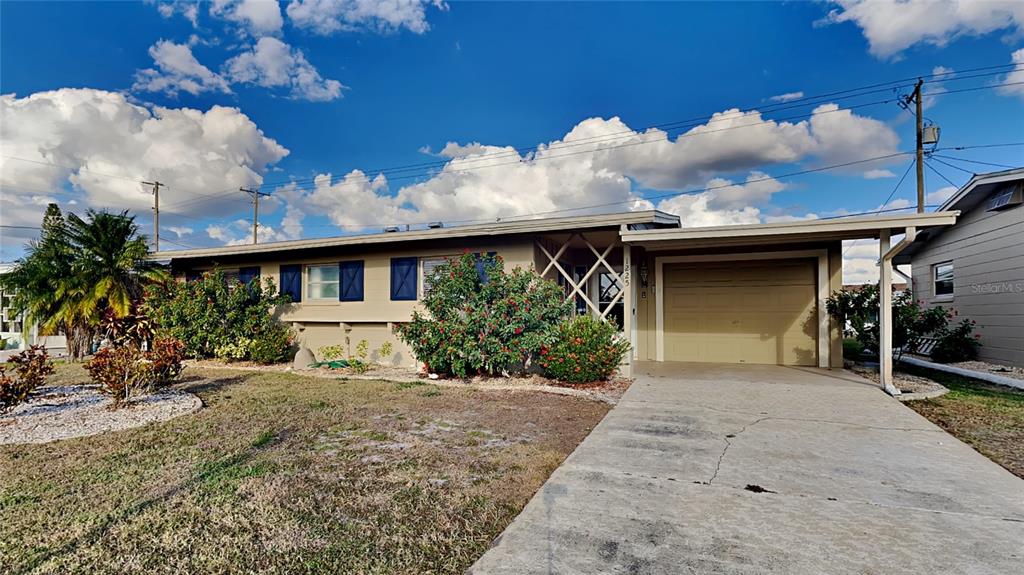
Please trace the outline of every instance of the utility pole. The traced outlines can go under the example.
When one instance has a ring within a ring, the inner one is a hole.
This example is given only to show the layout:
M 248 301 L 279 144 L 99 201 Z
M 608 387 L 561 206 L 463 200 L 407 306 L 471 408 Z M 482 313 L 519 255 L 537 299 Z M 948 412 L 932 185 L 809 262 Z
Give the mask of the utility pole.
M 922 100 L 921 89 L 924 81 L 920 77 L 915 86 L 913 97 L 915 102 L 916 130 L 916 164 L 917 186 L 917 212 L 922 214 L 925 210 L 924 169 L 923 130 Z
M 254 245 L 258 243 L 258 223 L 259 201 L 261 196 L 269 196 L 269 193 L 262 192 L 257 189 L 254 190 L 241 187 L 238 189 L 242 192 L 250 194 L 253 207 L 253 243 Z
M 154 252 L 159 252 L 160 248 L 159 223 L 159 192 L 160 188 L 163 184 L 155 180 L 152 182 L 141 182 L 145 185 L 149 185 L 153 186 L 154 201 L 154 205 L 153 209 L 154 213 L 154 228 L 153 232 L 154 238 Z

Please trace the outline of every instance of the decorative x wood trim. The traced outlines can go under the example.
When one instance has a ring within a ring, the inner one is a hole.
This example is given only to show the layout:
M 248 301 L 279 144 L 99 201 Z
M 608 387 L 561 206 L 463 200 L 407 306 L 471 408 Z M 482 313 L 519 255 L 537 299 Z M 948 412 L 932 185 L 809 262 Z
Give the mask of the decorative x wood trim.
M 613 241 L 600 253 L 583 234 L 572 233 L 554 255 L 544 246 L 542 241 L 538 239 L 536 245 L 550 261 L 540 275 L 545 276 L 554 267 L 572 289 L 572 293 L 567 297 L 567 301 L 578 295 L 586 302 L 587 306 L 602 318 L 606 318 L 611 309 L 623 296 L 626 285 L 620 274 L 615 271 L 606 259 L 617 243 Z M 568 248 L 572 241 L 576 237 L 580 238 L 594 254 L 597 259 L 584 275 L 579 282 L 574 281 L 571 274 L 564 269 L 558 261 Z M 590 297 L 581 289 L 592 276 L 602 265 L 620 285 L 621 289 L 607 305 L 604 310 L 600 309 Z

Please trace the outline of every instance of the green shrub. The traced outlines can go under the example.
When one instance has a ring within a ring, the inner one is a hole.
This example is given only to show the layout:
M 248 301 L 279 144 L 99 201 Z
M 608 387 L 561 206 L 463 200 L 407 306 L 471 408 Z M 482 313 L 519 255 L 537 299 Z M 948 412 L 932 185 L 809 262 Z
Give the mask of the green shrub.
M 323 346 L 318 349 L 321 361 L 328 361 L 346 358 L 346 353 L 344 347 L 340 344 L 333 344 L 335 345 Z
M 369 343 L 365 338 L 356 343 L 356 355 L 346 355 L 346 349 L 351 341 L 346 337 L 346 345 L 337 344 L 319 347 L 318 352 L 321 359 L 316 366 L 342 367 L 351 369 L 358 373 L 364 373 L 370 369 L 371 365 L 368 359 L 370 355 Z M 393 344 L 385 341 L 376 351 L 379 358 L 383 359 L 391 356 L 393 352 Z
M 271 364 L 289 361 L 294 355 L 292 330 L 287 326 L 279 322 L 266 327 L 268 328 L 252 340 L 249 349 L 249 357 L 252 361 L 263 364 Z
M 521 372 L 527 363 L 538 354 L 542 346 L 551 342 L 556 324 L 571 311 L 571 305 L 558 285 L 542 278 L 535 273 L 517 268 L 506 274 L 501 258 L 466 253 L 435 268 L 429 279 L 431 288 L 422 302 L 427 314 L 414 311 L 412 320 L 395 328 L 398 336 L 411 347 L 416 357 L 431 372 L 462 377 L 481 373 L 490 375 Z M 481 257 L 485 258 L 482 270 L 478 270 L 477 264 Z
M 142 311 L 158 325 L 157 333 L 173 337 L 184 342 L 186 356 L 200 358 L 216 357 L 235 360 L 249 359 L 263 363 L 288 360 L 291 351 L 292 339 L 290 329 L 273 316 L 273 309 L 290 301 L 289 296 L 277 295 L 273 282 L 267 278 L 262 285 L 255 281 L 246 286 L 240 283 L 228 286 L 222 272 L 215 269 L 194 281 L 182 282 L 172 281 L 150 287 L 147 291 Z
M 0 413 L 11 410 L 17 405 L 27 400 L 33 391 L 44 384 L 48 376 L 52 375 L 54 371 L 53 363 L 49 359 L 48 353 L 43 346 L 35 345 L 9 358 L 5 365 L 0 366 Z M 14 372 L 14 376 L 8 375 L 8 368 Z
M 218 346 L 213 353 L 216 358 L 231 361 L 240 361 L 249 357 L 252 340 L 246 337 L 240 337 L 234 341 Z
M 596 319 L 588 315 L 582 315 L 562 322 L 558 327 L 555 338 L 550 347 L 542 348 L 540 364 L 549 376 L 570 383 L 583 383 L 607 379 L 615 372 L 630 348 L 629 343 L 619 337 L 617 326 L 606 320 Z
M 843 358 L 852 360 L 857 358 L 864 352 L 864 345 L 857 339 L 848 337 L 843 339 Z
M 951 328 L 945 327 L 936 334 L 937 341 L 930 354 L 931 359 L 939 363 L 952 363 L 976 359 L 981 346 L 980 339 L 980 334 L 975 334 L 974 330 L 976 323 L 972 320 L 964 319 Z
M 843 329 L 844 336 L 856 339 L 867 350 L 877 353 L 879 346 L 879 328 L 878 324 L 879 302 L 879 291 L 877 285 L 866 285 L 856 289 L 835 291 L 826 302 L 826 311 Z M 893 337 L 892 344 L 894 348 L 901 348 L 916 339 L 934 333 L 944 328 L 950 316 L 949 311 L 939 306 L 924 308 L 921 301 L 915 300 L 909 291 L 894 295 L 892 304 L 893 322 Z
M 112 397 L 115 407 L 119 407 L 148 392 L 153 389 L 156 378 L 152 362 L 146 360 L 142 351 L 133 343 L 128 343 L 122 346 L 101 348 L 85 365 L 93 382 L 98 385 L 101 392 Z

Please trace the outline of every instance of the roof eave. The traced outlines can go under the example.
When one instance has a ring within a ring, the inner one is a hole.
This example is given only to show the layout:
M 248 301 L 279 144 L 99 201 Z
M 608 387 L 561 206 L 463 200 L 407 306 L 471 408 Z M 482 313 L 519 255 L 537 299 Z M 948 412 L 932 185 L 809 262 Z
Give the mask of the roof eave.
M 907 215 L 879 216 L 860 218 L 842 218 L 831 220 L 809 220 L 794 222 L 709 227 L 634 231 L 622 231 L 621 236 L 625 243 L 698 242 L 705 244 L 719 242 L 725 245 L 761 241 L 771 238 L 783 238 L 790 240 L 808 239 L 816 241 L 830 239 L 840 240 L 877 237 L 879 230 L 898 230 L 912 227 L 923 228 L 954 225 L 959 212 L 954 211 Z
M 266 243 L 154 252 L 148 256 L 153 260 L 174 260 L 233 256 L 335 247 L 411 242 L 469 237 L 481 237 L 550 232 L 576 228 L 618 228 L 623 224 L 649 223 L 664 226 L 680 226 L 679 216 L 656 210 L 525 220 L 436 229 L 379 233 Z

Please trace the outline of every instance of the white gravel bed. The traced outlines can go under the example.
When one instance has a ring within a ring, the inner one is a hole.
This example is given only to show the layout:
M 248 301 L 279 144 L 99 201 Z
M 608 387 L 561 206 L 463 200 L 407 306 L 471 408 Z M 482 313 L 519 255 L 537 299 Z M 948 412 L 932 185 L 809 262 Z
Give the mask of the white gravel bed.
M 996 375 L 1015 379 L 1024 380 L 1024 367 L 1007 366 L 979 360 L 972 360 L 945 364 L 941 364 L 963 369 Z M 907 354 L 911 357 L 934 363 L 930 357 L 916 354 Z
M 975 371 L 991 373 L 992 374 L 1015 379 L 1024 380 L 1024 368 L 1018 367 L 1000 365 L 982 361 L 966 361 L 947 364 L 952 366 Z
M 936 397 L 949 391 L 948 389 L 931 379 L 906 373 L 895 371 L 893 374 L 894 384 L 900 392 L 909 396 L 900 399 L 916 399 L 926 397 Z M 851 368 L 853 372 L 876 383 L 880 381 L 878 369 L 858 365 Z
M 112 400 L 99 392 L 95 386 L 50 386 L 39 389 L 27 402 L 0 416 L 0 444 L 42 443 L 128 429 L 167 420 L 201 409 L 202 403 L 198 396 L 185 392 L 167 389 L 141 397 L 127 406 L 115 410 L 111 409 Z

